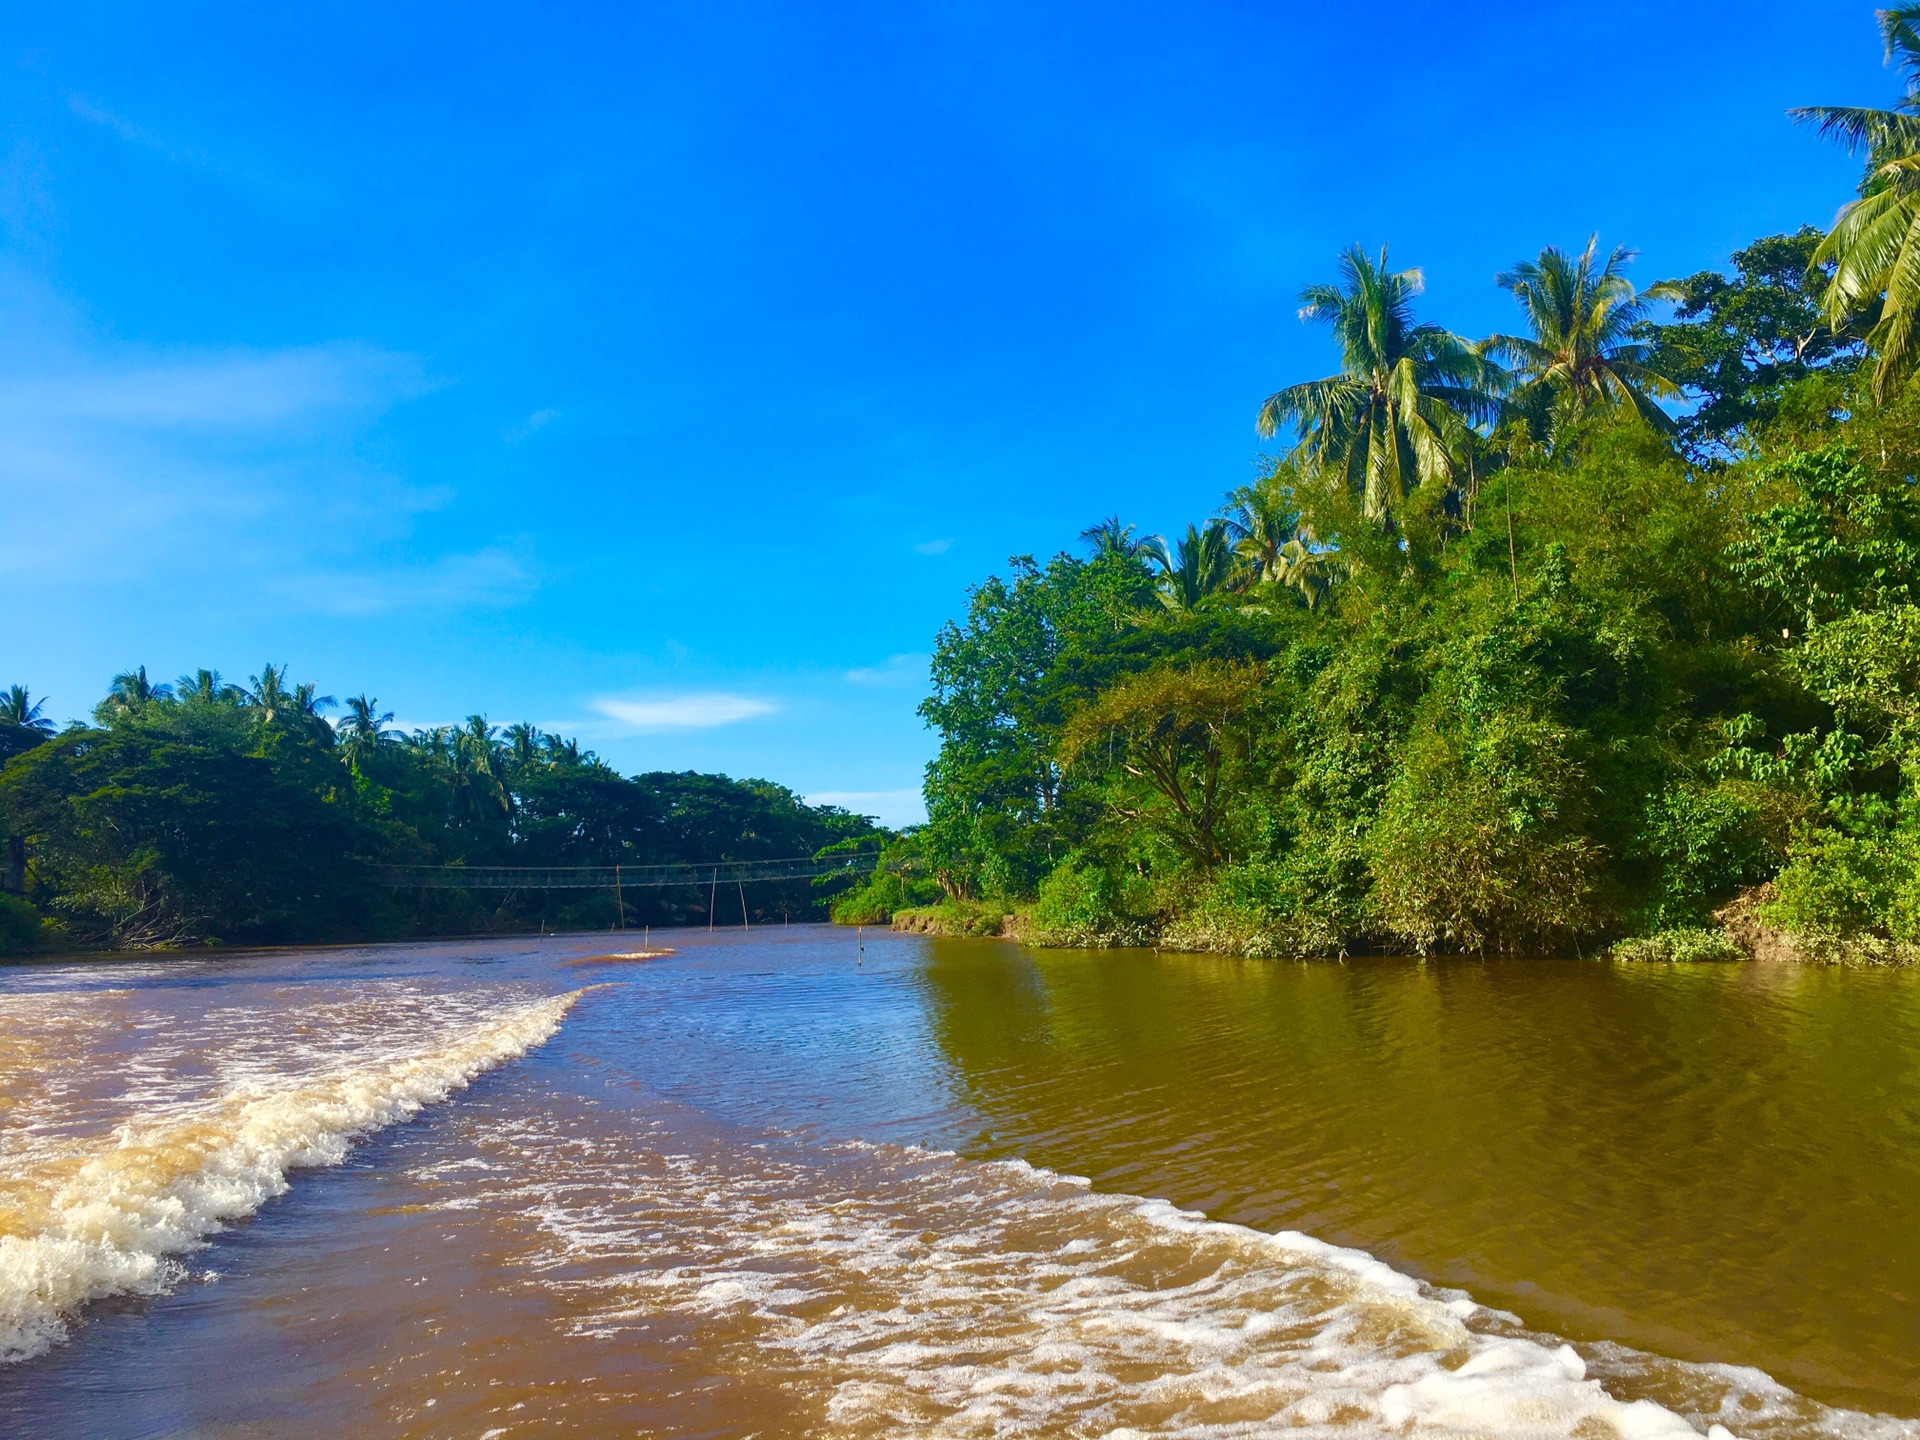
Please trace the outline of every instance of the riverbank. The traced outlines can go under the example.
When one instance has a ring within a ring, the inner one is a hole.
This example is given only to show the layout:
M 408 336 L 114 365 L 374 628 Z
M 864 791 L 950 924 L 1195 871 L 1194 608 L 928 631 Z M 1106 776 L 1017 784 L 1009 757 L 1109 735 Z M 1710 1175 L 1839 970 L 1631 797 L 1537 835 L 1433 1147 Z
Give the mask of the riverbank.
M 1036 905 L 949 899 L 865 919 L 864 924 L 886 923 L 901 933 L 940 937 L 997 937 L 1051 948 L 1097 950 L 1147 947 L 1183 953 L 1214 954 L 1253 959 L 1339 958 L 1368 950 L 1302 945 L 1297 937 L 1226 924 L 1206 916 L 1075 925 L 1048 918 Z M 1763 917 L 1772 887 L 1762 885 L 1744 893 L 1714 913 L 1714 925 L 1673 927 L 1569 952 L 1569 959 L 1595 954 L 1638 963 L 1732 963 L 1751 961 L 1807 965 L 1903 968 L 1920 965 L 1920 949 L 1869 935 L 1797 934 L 1769 925 Z

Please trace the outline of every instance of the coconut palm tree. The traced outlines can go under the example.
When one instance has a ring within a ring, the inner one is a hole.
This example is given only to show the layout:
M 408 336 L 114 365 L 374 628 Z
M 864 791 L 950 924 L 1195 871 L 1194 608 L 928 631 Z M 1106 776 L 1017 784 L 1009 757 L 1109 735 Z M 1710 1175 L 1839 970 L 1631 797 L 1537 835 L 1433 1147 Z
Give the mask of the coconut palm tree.
M 1536 436 L 1547 436 L 1556 421 L 1593 407 L 1628 408 L 1659 429 L 1672 430 L 1673 420 L 1656 402 L 1662 398 L 1679 398 L 1679 388 L 1646 365 L 1654 344 L 1640 338 L 1652 301 L 1681 299 L 1681 288 L 1664 281 L 1638 293 L 1623 272 L 1636 253 L 1623 245 L 1615 248 L 1602 264 L 1596 264 L 1597 234 L 1577 256 L 1550 245 L 1533 261 L 1522 261 L 1496 278 L 1499 286 L 1515 296 L 1527 320 L 1530 336 L 1495 334 L 1482 343 L 1482 350 L 1505 360 L 1514 368 L 1516 384 L 1504 403 L 1507 415 L 1523 418 Z
M 287 667 L 266 664 L 261 674 L 249 677 L 250 688 L 241 693 L 242 704 L 259 711 L 262 724 L 273 724 L 277 718 L 296 710 L 296 696 L 286 685 Z
M 340 726 L 342 756 L 351 762 L 360 762 L 386 744 L 392 743 L 392 737 L 387 727 L 394 718 L 392 711 L 379 712 L 377 701 L 362 694 L 347 698 L 346 707 L 347 713 Z
M 286 715 L 295 727 L 301 730 L 323 747 L 330 748 L 336 743 L 337 737 L 332 725 L 325 720 L 323 712 L 336 706 L 338 702 L 332 695 L 318 695 L 316 682 L 303 682 L 294 687 Z
M 1118 515 L 1113 515 L 1081 531 L 1079 537 L 1090 549 L 1094 558 L 1117 557 L 1121 558 L 1148 557 L 1152 554 L 1152 541 L 1148 539 L 1135 539 L 1135 526 L 1122 523 Z
M 1901 71 L 1906 91 L 1894 109 L 1820 106 L 1801 107 L 1788 112 L 1797 120 L 1815 123 L 1824 136 L 1841 141 L 1851 153 L 1866 152 L 1866 169 L 1858 199 L 1845 207 L 1813 258 L 1816 265 L 1832 263 L 1836 269 L 1822 301 L 1828 324 L 1837 330 L 1850 318 L 1880 302 L 1880 312 L 1866 338 L 1875 355 L 1872 372 L 1874 395 L 1881 400 L 1914 369 L 1920 313 L 1920 5 L 1905 4 L 1878 11 L 1888 61 Z
M 334 696 L 317 694 L 317 685 L 313 682 L 304 682 L 294 687 L 292 709 L 295 714 L 311 719 L 320 719 L 323 711 L 338 705 Z
M 448 729 L 446 755 L 453 813 L 457 823 L 479 825 L 511 818 L 511 799 L 500 778 L 501 758 L 495 738 L 498 731 L 479 715 L 472 715 L 464 727 Z
M 8 723 L 40 735 L 50 734 L 54 728 L 54 722 L 43 715 L 45 700 L 34 702 L 26 686 L 15 684 L 0 692 L 0 723 Z
M 1450 486 L 1461 467 L 1472 422 L 1490 413 L 1491 366 L 1471 343 L 1437 325 L 1416 322 L 1412 304 L 1424 286 L 1420 270 L 1388 271 L 1385 246 L 1376 262 L 1356 245 L 1341 255 L 1341 283 L 1309 286 L 1301 292 L 1301 319 L 1330 324 L 1342 349 L 1341 370 L 1332 376 L 1289 386 L 1266 398 L 1256 422 L 1260 436 L 1271 437 L 1290 424 L 1299 430 L 1302 457 L 1324 476 L 1336 477 L 1359 499 L 1368 518 L 1386 518 L 1415 488 Z
M 173 688 L 165 683 L 155 684 L 149 681 L 146 668 L 143 664 L 135 670 L 118 674 L 113 679 L 109 694 L 94 708 L 94 717 L 100 724 L 110 724 L 116 720 L 140 713 L 153 704 L 164 704 L 173 700 Z
M 1191 610 L 1205 597 L 1225 588 L 1232 578 L 1233 558 L 1225 522 L 1215 519 L 1201 529 L 1190 524 L 1175 548 L 1162 537 L 1151 537 L 1149 556 L 1161 568 L 1159 599 L 1168 609 Z
M 202 668 L 191 674 L 184 674 L 177 679 L 174 687 L 176 698 L 183 703 L 234 705 L 241 703 L 245 692 L 238 686 L 226 682 L 217 670 Z
M 1297 536 L 1280 547 L 1273 582 L 1297 591 L 1310 610 L 1317 611 L 1330 594 L 1342 574 L 1338 551 L 1313 547 Z
M 540 739 L 541 747 L 549 763 L 556 765 L 570 765 L 589 764 L 595 761 L 594 752 L 582 752 L 577 739 L 564 738 L 551 734 L 541 734 Z
M 519 774 L 536 767 L 542 756 L 541 742 L 543 737 L 538 728 L 529 722 L 522 721 L 509 726 L 505 732 L 504 757 L 509 774 Z
M 278 725 L 306 735 L 325 746 L 331 746 L 336 738 L 333 729 L 323 718 L 323 711 L 338 704 L 334 697 L 319 695 L 315 683 L 309 682 L 288 686 L 288 667 L 267 664 L 259 675 L 249 677 L 250 689 L 238 692 L 239 704 L 258 712 L 259 723 L 269 726 Z
M 1253 484 L 1241 486 L 1230 492 L 1221 519 L 1240 565 L 1242 582 L 1246 584 L 1270 583 L 1281 579 L 1283 548 L 1297 537 L 1301 518 L 1295 499 L 1293 468 L 1284 462 Z

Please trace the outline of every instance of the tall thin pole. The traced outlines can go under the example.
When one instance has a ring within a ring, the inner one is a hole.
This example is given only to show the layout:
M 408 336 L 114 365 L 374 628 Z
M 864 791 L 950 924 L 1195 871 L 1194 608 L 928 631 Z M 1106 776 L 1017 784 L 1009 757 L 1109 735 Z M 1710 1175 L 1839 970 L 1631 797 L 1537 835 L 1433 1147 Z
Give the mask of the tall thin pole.
M 744 881 L 736 879 L 742 908 L 743 929 L 750 931 L 750 920 L 744 894 Z
M 1518 593 L 1517 584 L 1517 561 L 1514 540 L 1514 534 L 1511 504 L 1511 477 L 1509 473 L 1503 488 L 1505 499 L 1506 519 L 1510 558 L 1510 571 L 1514 602 L 1517 606 Z
M 621 872 L 623 868 L 619 865 L 616 865 L 616 896 L 620 927 L 623 932 L 626 928 Z
M 710 933 L 714 928 L 714 910 L 717 897 L 717 865 L 713 870 L 710 885 L 709 920 L 709 927 Z

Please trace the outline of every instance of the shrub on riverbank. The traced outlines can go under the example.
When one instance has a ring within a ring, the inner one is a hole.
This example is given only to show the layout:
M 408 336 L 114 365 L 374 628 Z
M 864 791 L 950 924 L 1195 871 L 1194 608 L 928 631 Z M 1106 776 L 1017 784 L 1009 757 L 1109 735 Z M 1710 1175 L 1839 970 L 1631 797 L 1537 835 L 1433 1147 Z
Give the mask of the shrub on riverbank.
M 896 872 L 881 870 L 869 877 L 865 883 L 834 898 L 829 913 L 833 922 L 840 925 L 887 925 L 896 913 L 930 903 L 938 892 L 936 887 L 914 882 Z
M 1025 919 L 1033 940 L 1040 945 L 1083 948 L 1103 948 L 1149 944 L 1157 932 L 1152 899 L 1137 875 L 1077 855 L 1053 869 L 1039 885 L 1036 899 Z
M 43 919 L 35 908 L 19 897 L 0 893 L 0 956 L 18 956 L 56 948 L 62 939 L 59 929 L 52 921 Z
M 1723 930 L 1712 928 L 1675 928 L 1620 941 L 1611 950 L 1613 958 L 1629 962 L 1662 963 L 1730 962 L 1748 959 L 1747 953 Z
M 899 910 L 892 916 L 892 929 L 935 936 L 958 937 L 1000 936 L 1009 932 L 1009 921 L 1017 921 L 1017 914 L 1011 907 L 990 903 L 949 899 L 930 905 Z

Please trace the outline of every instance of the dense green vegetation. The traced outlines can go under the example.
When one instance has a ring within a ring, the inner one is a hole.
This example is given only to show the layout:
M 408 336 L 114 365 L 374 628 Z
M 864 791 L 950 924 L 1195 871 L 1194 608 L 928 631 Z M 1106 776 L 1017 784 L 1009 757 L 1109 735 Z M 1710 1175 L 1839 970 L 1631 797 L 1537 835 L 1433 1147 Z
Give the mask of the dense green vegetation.
M 1109 519 L 1084 533 L 1085 555 L 1014 559 L 939 636 L 925 715 L 942 740 L 927 782 L 930 822 L 893 850 L 905 878 L 882 880 L 848 908 L 945 893 L 957 914 L 1024 907 L 1036 934 L 1071 943 L 1161 942 L 1258 954 L 1311 955 L 1359 949 L 1572 952 L 1623 940 L 1647 956 L 1731 954 L 1714 913 L 1745 891 L 1750 921 L 1797 935 L 1802 952 L 1906 959 L 1920 953 L 1920 402 L 1914 381 L 1920 281 L 1920 6 L 1882 16 L 1910 95 L 1898 110 L 1805 112 L 1868 156 L 1860 195 L 1829 236 L 1811 228 L 1763 239 L 1732 256 L 1732 268 L 1634 289 L 1628 251 L 1546 249 L 1496 279 L 1518 304 L 1514 331 L 1473 342 L 1417 315 L 1421 276 L 1355 247 L 1340 259 L 1338 280 L 1303 291 L 1301 317 L 1329 326 L 1340 352 L 1335 373 L 1278 390 L 1256 413 L 1260 432 L 1294 442 L 1173 545 Z
M 616 896 L 604 891 L 489 892 L 397 889 L 381 884 L 377 864 L 635 865 L 686 860 L 789 858 L 876 835 L 869 821 L 832 807 L 810 807 L 780 785 L 691 773 L 620 774 L 579 745 L 521 723 L 501 730 L 474 716 L 465 725 L 397 735 L 373 700 L 353 697 L 338 728 L 322 715 L 335 703 L 270 665 L 242 688 L 205 669 L 169 685 L 150 683 L 144 668 L 119 676 L 89 725 L 56 732 L 22 686 L 0 696 L 0 832 L 6 866 L 0 887 L 0 953 L 57 945 L 161 946 L 211 942 L 267 943 L 546 928 L 606 928 L 619 922 Z M 658 925 L 707 919 L 708 892 L 691 888 L 626 889 L 625 922 Z M 804 882 L 756 882 L 746 900 L 754 919 L 807 918 L 824 909 L 824 892 Z M 722 923 L 740 919 L 737 896 L 723 895 Z

